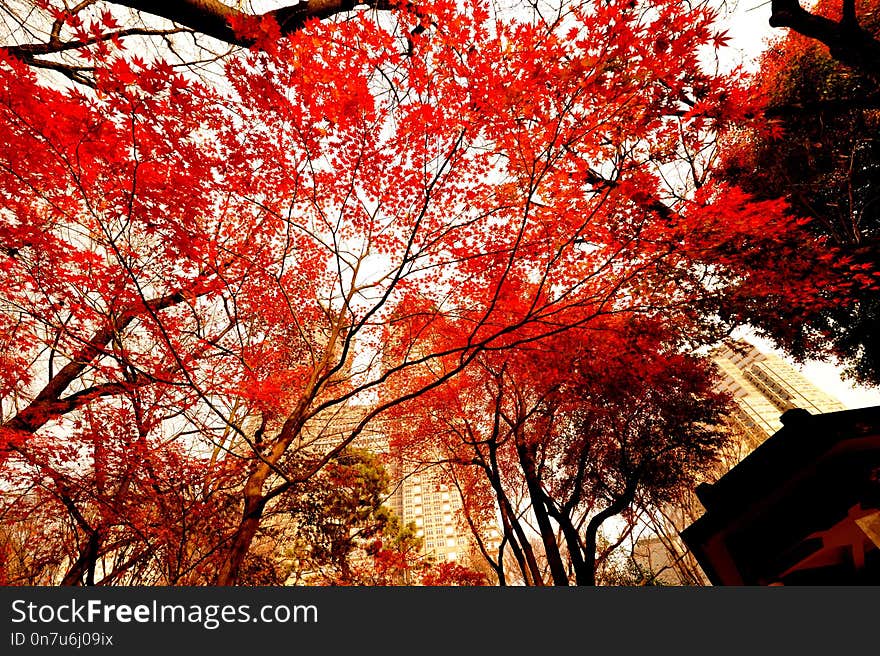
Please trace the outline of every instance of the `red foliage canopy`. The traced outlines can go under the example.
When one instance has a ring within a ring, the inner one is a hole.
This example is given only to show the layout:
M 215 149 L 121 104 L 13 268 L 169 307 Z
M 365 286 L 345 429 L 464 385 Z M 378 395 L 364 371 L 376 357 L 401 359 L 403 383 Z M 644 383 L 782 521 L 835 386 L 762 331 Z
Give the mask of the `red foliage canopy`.
M 3 474 L 17 484 L 4 492 L 7 507 L 25 501 L 45 509 L 54 526 L 75 519 L 68 546 L 51 548 L 64 581 L 235 582 L 268 514 L 385 411 L 466 371 L 479 355 L 534 342 L 623 310 L 663 318 L 671 330 L 708 340 L 721 320 L 737 316 L 725 302 L 812 307 L 824 268 L 791 238 L 801 228 L 780 203 L 752 204 L 747 196 L 710 180 L 712 130 L 744 112 L 739 80 L 707 72 L 700 54 L 723 43 L 710 10 L 673 1 L 568 3 L 555 21 L 489 15 L 482 3 L 436 0 L 382 22 L 360 14 L 339 22 L 310 22 L 304 29 L 228 59 L 214 86 L 180 74 L 162 57 L 148 61 L 119 49 L 112 39 L 95 39 L 84 49 L 94 70 L 95 91 L 52 87 L 12 55 L 0 55 L 0 323 Z M 302 451 L 328 431 L 338 437 L 324 457 L 304 461 Z M 113 29 L 112 15 L 87 26 L 94 33 Z M 175 543 L 173 573 L 162 563 Z M 422 366 L 442 374 L 425 379 Z M 684 171 L 684 184 L 668 182 Z

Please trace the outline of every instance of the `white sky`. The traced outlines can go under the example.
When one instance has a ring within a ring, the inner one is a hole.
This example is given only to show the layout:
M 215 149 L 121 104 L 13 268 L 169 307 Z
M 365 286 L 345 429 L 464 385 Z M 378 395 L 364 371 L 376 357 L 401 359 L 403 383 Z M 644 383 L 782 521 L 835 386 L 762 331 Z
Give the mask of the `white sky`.
M 799 368 L 803 374 L 821 389 L 835 396 L 846 406 L 850 409 L 880 405 L 880 388 L 871 388 L 856 386 L 840 377 L 840 369 L 834 365 L 817 361 L 813 361 L 804 366 Z
M 749 68 L 753 67 L 758 54 L 766 47 L 767 40 L 784 34 L 784 30 L 769 27 L 770 7 L 769 0 L 730 0 L 730 6 L 735 5 L 730 16 L 724 21 L 728 26 L 728 36 L 730 40 L 728 49 L 729 63 L 731 67 L 741 63 Z

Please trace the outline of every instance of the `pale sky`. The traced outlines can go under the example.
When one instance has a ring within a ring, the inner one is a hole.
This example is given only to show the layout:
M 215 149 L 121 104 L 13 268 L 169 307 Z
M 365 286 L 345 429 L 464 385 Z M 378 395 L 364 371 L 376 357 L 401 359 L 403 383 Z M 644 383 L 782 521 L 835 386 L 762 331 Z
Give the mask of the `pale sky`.
M 770 2 L 763 0 L 732 0 L 731 4 L 736 5 L 730 16 L 724 21 L 728 26 L 728 36 L 730 40 L 728 48 L 731 66 L 742 64 L 750 68 L 754 65 L 756 57 L 765 47 L 768 39 L 783 35 L 785 31 L 781 29 L 771 28 L 769 24 L 770 10 Z
M 850 409 L 880 405 L 880 387 L 868 388 L 854 385 L 848 381 L 841 379 L 839 367 L 832 364 L 817 361 L 813 361 L 802 367 L 795 366 L 800 369 L 802 373 L 821 389 L 836 397 Z

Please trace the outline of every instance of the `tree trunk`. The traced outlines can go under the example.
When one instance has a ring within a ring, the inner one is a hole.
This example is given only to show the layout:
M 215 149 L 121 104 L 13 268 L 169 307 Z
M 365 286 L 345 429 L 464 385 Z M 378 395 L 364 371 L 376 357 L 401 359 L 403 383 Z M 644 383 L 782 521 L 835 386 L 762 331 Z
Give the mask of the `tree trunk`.
M 306 408 L 312 397 L 304 395 L 297 406 L 287 418 L 272 446 L 255 466 L 248 478 L 243 490 L 244 506 L 241 520 L 233 535 L 224 560 L 221 565 L 216 580 L 217 586 L 237 585 L 241 567 L 259 528 L 265 507 L 271 492 L 264 494 L 263 488 L 274 467 L 281 459 L 296 436 L 302 428 Z
M 247 495 L 245 499 L 245 508 L 240 522 L 232 538 L 226 557 L 220 567 L 215 583 L 219 586 L 228 586 L 237 584 L 241 567 L 259 528 L 265 504 L 262 494 L 258 490 L 257 494 Z
M 632 504 L 638 484 L 638 475 L 629 479 L 622 495 L 616 499 L 613 503 L 591 518 L 585 531 L 583 561 L 581 570 L 576 572 L 577 585 L 596 586 L 596 552 L 598 532 L 604 522 L 608 519 L 619 514 Z
M 99 530 L 95 529 L 90 532 L 88 540 L 85 546 L 82 550 L 77 560 L 71 567 L 65 575 L 60 584 L 62 586 L 78 586 L 84 584 L 87 586 L 94 586 L 95 582 L 94 578 L 97 560 L 99 555 L 101 539 Z M 85 582 L 82 581 L 85 575 Z
M 532 509 L 535 515 L 554 585 L 561 586 L 569 585 L 568 578 L 556 538 L 545 504 L 545 496 L 534 461 L 533 455 L 517 435 L 517 450 L 532 504 Z
M 566 543 L 571 561 L 571 566 L 575 573 L 576 581 L 576 585 L 587 585 L 587 583 L 581 580 L 580 576 L 585 570 L 585 564 L 583 559 L 582 546 L 579 539 L 579 535 L 577 530 L 568 514 L 554 509 L 548 501 L 547 506 L 550 513 L 553 518 L 559 525 L 562 530 Z
M 544 582 L 532 548 L 517 518 L 510 502 L 503 488 L 497 458 L 497 444 L 493 442 L 489 444 L 489 454 L 490 466 L 484 468 L 494 491 L 501 510 L 504 529 L 527 585 L 543 586 Z

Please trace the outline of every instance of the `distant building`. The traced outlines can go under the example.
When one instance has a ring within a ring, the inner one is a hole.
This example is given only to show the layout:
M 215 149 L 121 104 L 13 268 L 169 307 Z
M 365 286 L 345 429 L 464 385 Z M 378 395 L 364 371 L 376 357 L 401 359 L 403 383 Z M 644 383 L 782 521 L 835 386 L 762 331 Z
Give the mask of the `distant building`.
M 748 442 L 745 452 L 750 451 L 783 427 L 779 417 L 785 412 L 795 408 L 804 409 L 813 414 L 841 411 L 847 409 L 840 401 L 819 389 L 792 366 L 776 355 L 764 353 L 751 344 L 742 340 L 729 340 L 711 352 L 711 357 L 722 376 L 720 390 L 732 393 L 737 407 L 729 419 L 734 427 Z
M 459 494 L 446 479 L 442 470 L 437 466 L 408 475 L 401 483 L 398 500 L 399 508 L 398 513 L 406 524 L 413 523 L 416 528 L 416 535 L 423 540 L 423 553 L 437 561 L 464 561 L 469 553 L 470 536 L 461 530 L 460 516 L 462 505 Z
M 389 495 L 386 504 L 397 516 L 403 525 L 414 524 L 417 537 L 422 540 L 422 553 L 437 562 L 450 561 L 466 564 L 473 549 L 473 539 L 463 522 L 461 497 L 441 466 L 416 466 L 405 463 L 401 454 L 395 452 L 384 433 L 381 422 L 375 422 L 370 429 L 361 433 L 351 445 L 369 451 L 381 458 L 391 480 Z M 308 447 L 315 452 L 326 453 L 348 437 L 369 408 L 358 406 L 344 406 L 319 425 L 312 428 L 312 438 Z

